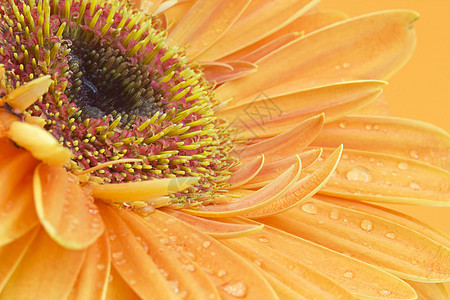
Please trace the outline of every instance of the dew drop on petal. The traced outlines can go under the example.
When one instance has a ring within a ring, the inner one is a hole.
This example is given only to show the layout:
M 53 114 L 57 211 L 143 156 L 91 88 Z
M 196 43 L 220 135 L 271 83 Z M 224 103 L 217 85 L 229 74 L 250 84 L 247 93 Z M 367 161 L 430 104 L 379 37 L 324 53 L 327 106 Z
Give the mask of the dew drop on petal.
M 189 265 L 185 265 L 185 269 L 191 272 L 195 271 L 195 266 L 191 264 L 187 264 Z
M 408 168 L 408 164 L 405 162 L 402 162 L 398 163 L 398 168 L 401 170 L 407 170 Z
M 395 233 L 391 232 L 388 232 L 385 234 L 386 238 L 393 239 L 397 238 L 396 237 Z
M 338 220 L 340 216 L 339 211 L 337 208 L 333 208 L 330 210 L 329 217 L 330 219 L 334 220 Z
M 417 182 L 413 181 L 411 181 L 409 185 L 409 187 L 415 190 L 420 190 L 420 186 Z
M 247 294 L 247 288 L 245 284 L 239 281 L 233 281 L 228 283 L 223 286 L 223 290 L 230 295 L 239 298 L 244 298 Z
M 114 233 L 112 233 L 108 235 L 109 240 L 114 241 L 117 237 L 118 236 Z
M 259 242 L 264 243 L 268 243 L 268 239 L 266 237 L 262 236 L 261 236 L 258 238 Z
M 353 278 L 354 275 L 353 274 L 351 271 L 348 270 L 344 272 L 343 276 L 346 278 Z
M 119 259 L 123 257 L 123 252 L 119 251 L 117 252 L 112 253 L 112 258 L 115 259 Z
M 206 241 L 202 243 L 203 248 L 205 248 L 205 249 L 211 246 L 211 242 L 210 241 Z
M 372 129 L 372 125 L 371 124 L 367 124 L 365 127 L 366 130 L 371 130 Z
M 303 211 L 310 214 L 317 214 L 318 210 L 317 205 L 315 203 L 311 202 L 307 202 L 301 206 L 302 211 Z
M 364 167 L 358 166 L 351 168 L 346 174 L 346 178 L 349 180 L 354 181 L 368 182 L 371 181 L 372 177 L 370 171 Z
M 360 226 L 363 230 L 368 232 L 372 231 L 373 227 L 373 223 L 369 220 L 365 219 L 361 221 Z
M 97 264 L 97 266 L 96 266 L 98 270 L 104 270 L 106 266 L 103 264 Z
M 410 151 L 410 156 L 415 159 L 419 158 L 418 157 L 418 155 L 417 151 L 413 150 Z
M 340 124 L 339 122 L 339 127 L 344 129 L 345 128 L 346 128 L 348 124 L 346 123 L 348 122 L 341 122 Z
M 388 296 L 392 294 L 393 293 L 389 290 L 385 289 L 382 289 L 378 291 L 379 294 L 383 296 Z
M 221 269 L 217 272 L 217 276 L 221 278 L 222 277 L 224 277 L 227 273 L 225 270 Z

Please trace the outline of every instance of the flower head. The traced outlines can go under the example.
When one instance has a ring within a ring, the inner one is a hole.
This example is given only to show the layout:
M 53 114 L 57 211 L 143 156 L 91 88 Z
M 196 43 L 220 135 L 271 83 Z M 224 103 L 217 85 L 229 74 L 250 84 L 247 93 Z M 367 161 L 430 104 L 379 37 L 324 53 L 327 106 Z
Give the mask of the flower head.
M 408 11 L 389 11 L 347 20 L 341 13 L 316 11 L 314 1 L 277 1 L 268 5 L 260 1 L 169 1 L 122 3 L 111 1 L 10 1 L 0 6 L 0 175 L 3 180 L 1 190 L 0 253 L 4 265 L 0 277 L 0 297 L 11 298 L 91 299 L 140 297 L 146 299 L 181 298 L 205 299 L 228 298 L 351 298 L 358 296 L 371 298 L 414 299 L 417 293 L 446 297 L 441 285 L 418 282 L 438 283 L 450 280 L 450 243 L 447 237 L 404 215 L 360 201 L 432 205 L 449 205 L 449 179 L 448 164 L 450 140 L 448 134 L 432 126 L 418 122 L 382 116 L 387 110 L 380 95 L 385 82 L 410 56 L 416 40 L 411 24 L 418 14 Z

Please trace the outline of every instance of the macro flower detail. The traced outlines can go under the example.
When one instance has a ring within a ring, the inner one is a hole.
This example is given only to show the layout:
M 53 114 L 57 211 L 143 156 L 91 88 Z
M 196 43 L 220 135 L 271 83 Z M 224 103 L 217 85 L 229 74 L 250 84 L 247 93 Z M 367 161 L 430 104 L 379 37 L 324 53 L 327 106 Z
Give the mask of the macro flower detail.
M 447 132 L 422 122 L 391 117 L 381 94 L 386 80 L 408 60 L 415 46 L 415 34 L 412 24 L 419 16 L 412 11 L 392 10 L 349 19 L 342 13 L 319 10 L 316 1 L 281 0 L 269 2 L 257 0 L 227 1 L 92 1 L 8 0 L 0 4 L 0 177 L 2 181 L 0 207 L 0 299 L 330 299 L 446 299 L 448 295 L 442 283 L 450 280 L 450 241 L 445 235 L 412 218 L 364 201 L 439 206 L 450 205 L 450 138 Z

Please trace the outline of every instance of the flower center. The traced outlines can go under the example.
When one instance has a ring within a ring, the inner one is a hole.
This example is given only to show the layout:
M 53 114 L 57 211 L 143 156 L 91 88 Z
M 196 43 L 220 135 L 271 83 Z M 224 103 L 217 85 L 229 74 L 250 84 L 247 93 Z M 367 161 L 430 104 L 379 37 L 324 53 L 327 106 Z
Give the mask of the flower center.
M 182 193 L 174 195 L 174 202 L 187 205 L 206 199 L 225 185 L 230 173 L 229 168 L 236 161 L 229 154 L 233 146 L 228 138 L 223 121 L 217 119 L 212 109 L 215 104 L 211 84 L 205 81 L 198 66 L 189 63 L 182 51 L 175 47 L 166 46 L 165 37 L 166 33 L 157 18 L 149 17 L 140 12 L 108 0 L 75 2 L 69 1 L 41 1 L 36 5 L 34 0 L 27 2 L 13 0 L 0 8 L 0 38 L 1 63 L 5 65 L 7 84 L 11 89 L 42 75 L 51 75 L 53 82 L 48 92 L 25 112 L 25 116 L 41 117 L 45 122 L 45 128 L 74 154 L 70 171 L 77 172 L 94 167 L 99 164 L 121 159 L 136 158 L 142 161 L 115 165 L 92 172 L 90 180 L 102 183 L 116 183 L 182 176 L 198 176 L 202 178 L 197 185 Z

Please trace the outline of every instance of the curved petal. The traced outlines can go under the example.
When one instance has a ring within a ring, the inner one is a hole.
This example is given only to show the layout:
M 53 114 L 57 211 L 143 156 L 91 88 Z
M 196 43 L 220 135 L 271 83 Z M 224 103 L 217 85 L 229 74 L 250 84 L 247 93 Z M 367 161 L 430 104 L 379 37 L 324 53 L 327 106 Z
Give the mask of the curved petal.
M 0 261 L 2 262 L 0 265 L 0 291 L 2 291 L 4 287 L 15 270 L 19 264 L 24 255 L 27 251 L 34 239 L 40 227 L 36 227 L 20 237 L 11 243 L 0 247 Z
M 113 265 L 125 282 L 133 289 L 136 294 L 145 299 L 176 299 L 176 294 L 157 266 L 148 255 L 143 245 L 139 243 L 134 235 L 113 209 L 109 206 L 102 204 L 99 206 L 101 214 L 107 227 L 107 233 L 111 247 Z
M 243 61 L 234 61 L 236 62 L 218 63 L 201 63 L 205 78 L 209 81 L 218 84 L 236 79 L 242 77 L 246 76 L 257 71 L 257 65 L 249 62 Z
M 81 269 L 84 259 L 86 250 L 67 250 L 56 243 L 46 234 L 45 230 L 41 229 L 17 267 L 0 295 L 0 299 L 65 299 L 69 294 L 74 284 Z
M 210 278 L 218 289 L 222 299 L 237 299 L 234 297 L 247 297 L 250 299 L 277 299 L 276 294 L 259 272 L 241 257 L 219 243 L 214 239 L 198 231 L 193 227 L 181 221 L 176 218 L 156 210 L 154 214 L 149 215 L 145 217 L 145 221 L 159 228 L 163 228 L 164 235 L 160 233 L 156 236 L 162 238 L 168 235 L 173 236 L 168 242 L 190 256 L 195 263 L 208 274 Z M 219 258 L 220 264 L 216 263 Z
M 296 261 L 298 260 L 307 266 L 330 278 L 338 284 L 342 286 L 358 297 L 373 299 L 416 299 L 416 295 L 413 289 L 408 285 L 396 277 L 371 265 L 333 251 L 303 239 L 275 229 L 269 226 L 265 226 L 259 234 L 245 238 L 259 243 L 263 246 L 282 253 Z
M 237 171 L 233 172 L 230 178 L 227 182 L 230 186 L 225 188 L 230 189 L 239 187 L 251 180 L 260 172 L 264 165 L 264 155 L 258 155 L 252 160 L 238 169 Z
M 83 266 L 71 294 L 68 299 L 71 300 L 105 300 L 111 268 L 111 253 L 108 239 L 105 232 L 99 239 L 86 250 L 86 255 Z
M 406 281 L 408 284 L 412 286 L 417 293 L 418 295 L 418 299 L 422 299 L 443 300 L 447 300 L 449 299 L 449 295 L 446 290 L 444 284 L 440 283 L 424 283 L 412 281 Z
M 231 122 L 236 118 L 240 119 L 240 130 L 246 129 L 259 137 L 269 137 L 283 132 L 291 128 L 302 121 L 317 115 L 321 113 L 325 113 L 325 122 L 328 123 L 347 115 L 370 103 L 382 92 L 382 88 L 386 83 L 382 81 L 355 81 L 351 82 L 339 83 L 300 91 L 290 94 L 268 98 L 258 99 L 244 99 L 240 102 L 235 101 L 231 101 L 225 106 L 225 110 L 218 112 L 219 115 Z M 263 122 L 250 113 L 257 107 L 262 109 L 270 104 L 278 110 L 280 114 L 275 114 Z
M 130 300 L 142 300 L 142 298 L 138 296 L 122 278 L 116 269 L 111 265 L 111 272 L 108 285 L 106 299 L 111 300 L 121 300 L 125 299 Z
M 371 14 L 337 23 L 314 32 L 295 42 L 287 45 L 258 62 L 259 71 L 246 77 L 223 85 L 217 89 L 216 94 L 219 99 L 224 100 L 236 97 L 236 99 L 253 97 L 263 91 L 270 97 L 312 86 L 323 85 L 343 80 L 387 78 L 406 62 L 410 56 L 415 44 L 415 34 L 411 24 L 418 16 L 415 12 L 395 10 Z
M 430 205 L 431 206 L 450 206 L 450 173 L 444 170 L 418 161 L 390 155 L 356 150 L 344 150 L 341 160 L 335 172 L 320 193 L 338 196 L 345 198 L 380 202 Z M 332 151 L 324 148 L 324 158 Z M 315 168 L 311 167 L 307 172 L 311 172 Z
M 296 292 L 308 299 L 355 299 L 350 293 L 331 279 L 319 273 L 312 268 L 305 265 L 300 261 L 292 258 L 272 249 L 263 246 L 261 242 L 253 240 L 234 239 L 222 241 L 226 246 L 255 264 L 260 268 L 270 274 Z
M 424 122 L 413 120 L 392 117 L 368 116 L 348 116 L 330 124 L 326 124 L 320 134 L 312 143 L 312 145 L 327 147 L 336 147 L 340 144 L 343 143 L 347 149 L 353 149 L 384 153 L 422 161 L 426 163 L 432 164 L 450 171 L 450 135 L 440 128 Z
M 245 224 L 236 224 L 221 222 L 213 220 L 202 218 L 185 213 L 178 210 L 166 209 L 161 209 L 162 211 L 179 219 L 195 227 L 199 230 L 217 239 L 224 239 L 241 237 L 249 235 L 254 234 L 262 229 L 263 225 Z
M 301 163 L 298 158 L 297 164 L 293 165 L 276 179 L 259 190 L 234 202 L 218 205 L 208 205 L 196 207 L 195 209 L 182 209 L 187 213 L 199 216 L 210 217 L 228 217 L 237 216 L 257 210 L 271 204 L 285 194 L 289 189 L 297 180 L 301 172 Z
M 250 3 L 250 0 L 218 1 L 198 0 L 182 19 L 170 33 L 168 38 L 177 45 L 189 45 L 186 50 L 189 58 L 193 59 L 203 52 L 227 32 L 228 28 L 234 24 Z
M 323 126 L 324 119 L 324 115 L 320 113 L 320 115 L 307 119 L 293 128 L 283 133 L 258 143 L 244 147 L 235 151 L 240 160 L 245 161 L 258 155 L 263 154 L 265 155 L 266 162 L 273 162 L 298 153 L 308 145 L 319 133 Z
M 31 156 L 29 152 L 19 149 L 8 139 L 2 138 L 0 141 L 0 183 L 0 216 L 0 246 L 6 245 L 26 233 L 39 222 L 34 207 L 32 185 L 32 173 L 38 162 Z
M 269 35 L 285 25 L 288 24 L 317 4 L 318 0 L 289 0 L 281 1 L 279 0 L 268 2 L 264 0 L 253 0 L 249 6 L 244 12 L 237 22 L 211 47 L 200 55 L 197 59 L 201 61 L 214 61 L 235 51 L 243 48 Z
M 245 214 L 246 217 L 253 218 L 258 218 L 276 214 L 282 212 L 298 205 L 316 193 L 327 181 L 336 168 L 342 153 L 343 148 L 342 145 L 330 155 L 325 162 L 320 165 L 312 174 L 305 177 L 295 183 L 289 191 L 278 200 L 267 206 L 255 211 Z
M 196 183 L 201 178 L 197 177 L 178 177 L 174 178 L 157 179 L 139 182 L 132 182 L 116 184 L 90 184 L 89 187 L 92 193 L 93 197 L 107 201 L 108 203 L 132 201 L 143 201 L 181 191 Z
M 273 216 L 262 219 L 262 222 L 311 241 L 343 254 L 349 253 L 352 257 L 382 268 L 401 278 L 420 281 L 435 282 L 450 281 L 450 249 L 406 227 L 383 218 L 354 210 L 341 207 L 315 199 L 312 199 L 299 208 L 290 210 L 278 216 Z
M 41 163 L 35 170 L 33 181 L 33 189 L 36 209 L 39 219 L 49 235 L 60 245 L 69 249 L 84 249 L 94 243 L 104 230 L 104 225 L 97 208 L 93 202 L 93 199 L 84 192 L 77 181 L 67 173 L 65 169 Z

